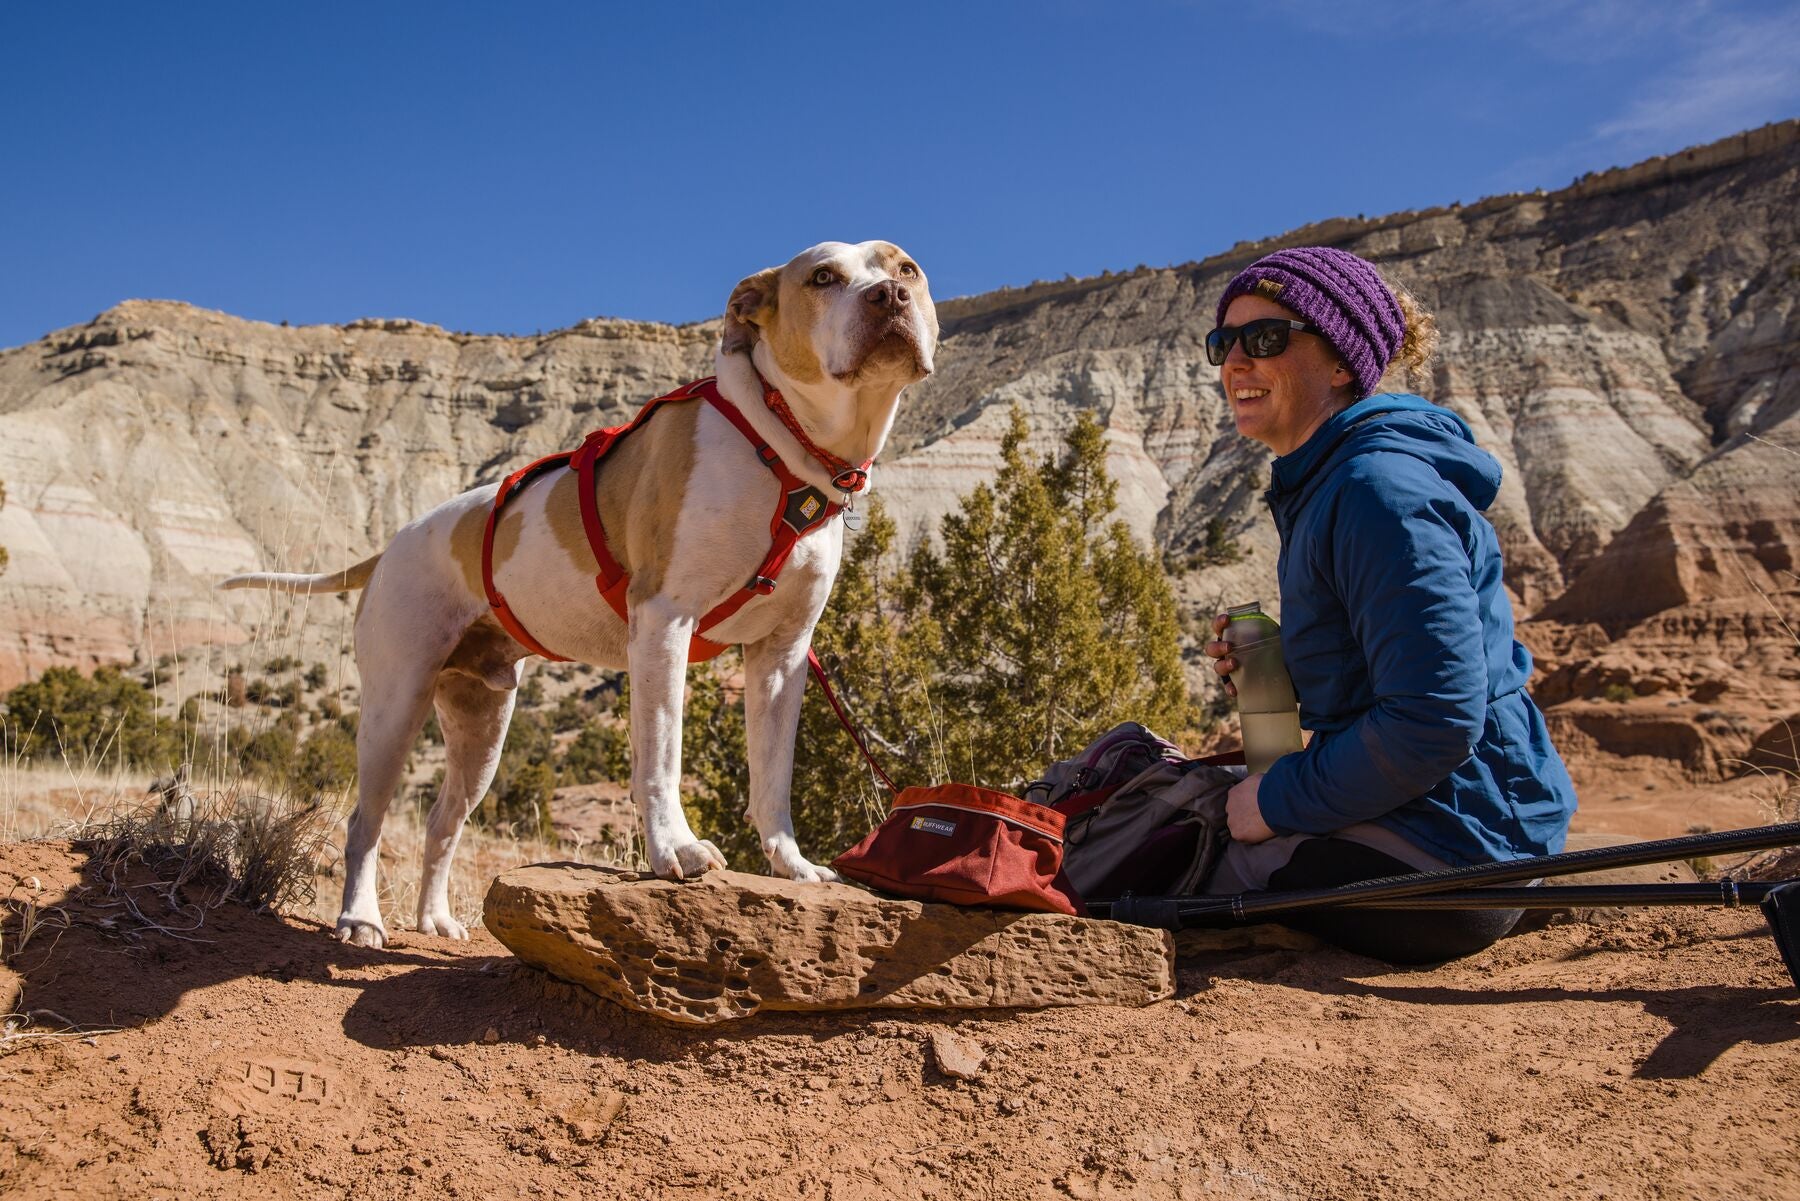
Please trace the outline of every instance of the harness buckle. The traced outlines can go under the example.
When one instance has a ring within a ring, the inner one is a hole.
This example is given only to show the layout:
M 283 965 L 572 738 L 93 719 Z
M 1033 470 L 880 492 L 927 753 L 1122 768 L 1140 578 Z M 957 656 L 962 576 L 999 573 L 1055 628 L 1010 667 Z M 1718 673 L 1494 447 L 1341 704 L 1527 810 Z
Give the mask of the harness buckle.
M 765 596 L 773 593 L 776 587 L 777 580 L 759 574 L 753 577 L 751 581 L 746 585 L 747 589 L 761 595 Z

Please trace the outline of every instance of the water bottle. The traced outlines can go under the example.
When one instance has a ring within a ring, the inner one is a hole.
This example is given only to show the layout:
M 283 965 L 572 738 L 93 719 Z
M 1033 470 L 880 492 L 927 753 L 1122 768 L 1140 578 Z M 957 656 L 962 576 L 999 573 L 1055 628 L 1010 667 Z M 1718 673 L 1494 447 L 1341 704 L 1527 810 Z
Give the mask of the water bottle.
M 1229 677 L 1236 689 L 1246 760 L 1250 774 L 1266 772 L 1280 756 L 1302 750 L 1297 698 L 1282 655 L 1279 625 L 1261 611 L 1260 601 L 1227 609 L 1228 622 L 1222 639 L 1230 644 L 1239 668 Z

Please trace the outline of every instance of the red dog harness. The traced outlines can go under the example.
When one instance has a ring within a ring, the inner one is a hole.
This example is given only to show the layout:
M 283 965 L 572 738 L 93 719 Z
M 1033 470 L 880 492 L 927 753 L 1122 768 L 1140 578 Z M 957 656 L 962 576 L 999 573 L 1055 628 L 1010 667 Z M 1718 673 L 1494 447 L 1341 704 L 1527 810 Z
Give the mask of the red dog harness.
M 842 510 L 817 488 L 796 476 L 735 406 L 721 394 L 711 376 L 649 401 L 629 424 L 590 432 L 580 448 L 544 457 L 509 475 L 500 485 L 487 520 L 482 545 L 482 574 L 486 597 L 497 619 L 510 635 L 535 654 L 551 660 L 567 661 L 538 642 L 511 611 L 494 583 L 492 558 L 494 535 L 503 506 L 524 485 L 551 470 L 569 468 L 577 471 L 583 527 L 599 568 L 595 586 L 619 617 L 629 625 L 628 574 L 609 550 L 598 510 L 595 482 L 598 462 L 623 438 L 647 422 L 663 405 L 702 399 L 724 415 L 754 447 L 759 460 L 777 476 L 783 493 L 770 522 L 770 549 L 760 566 L 744 586 L 703 616 L 690 643 L 689 662 L 702 662 L 719 654 L 727 647 L 702 636 L 756 597 L 772 593 L 785 562 L 801 537 L 822 526 Z M 833 474 L 833 482 L 847 494 L 865 489 L 870 461 L 858 467 L 820 449 L 808 438 L 778 392 L 763 382 L 765 402 L 813 456 Z

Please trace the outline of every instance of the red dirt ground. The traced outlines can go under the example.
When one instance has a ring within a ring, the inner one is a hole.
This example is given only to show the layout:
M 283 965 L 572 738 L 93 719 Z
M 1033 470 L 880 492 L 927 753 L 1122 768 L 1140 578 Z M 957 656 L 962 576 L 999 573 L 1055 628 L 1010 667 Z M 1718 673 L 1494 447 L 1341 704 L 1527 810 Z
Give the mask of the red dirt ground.
M 37 897 L 50 919 L 17 955 L 10 921 L 0 1001 L 19 987 L 39 1022 L 0 1046 L 0 1193 L 9 1198 L 565 1197 L 967 1198 L 1800 1197 L 1800 1001 L 1754 911 L 1663 911 L 1518 935 L 1475 957 L 1427 971 L 1402 971 L 1337 951 L 1258 949 L 1191 954 L 1182 960 L 1176 998 L 1146 1008 L 757 1017 L 727 1028 L 687 1029 L 628 1014 L 519 965 L 483 931 L 467 944 L 404 933 L 384 952 L 342 947 L 315 924 L 217 908 L 187 942 L 160 933 L 134 936 L 101 889 L 83 886 L 84 856 L 64 843 L 0 845 L 0 893 Z M 981 1045 L 986 1065 L 968 1082 L 941 1075 L 927 1047 L 933 1032 L 952 1031 Z M 118 1032 L 42 1038 L 63 1024 Z

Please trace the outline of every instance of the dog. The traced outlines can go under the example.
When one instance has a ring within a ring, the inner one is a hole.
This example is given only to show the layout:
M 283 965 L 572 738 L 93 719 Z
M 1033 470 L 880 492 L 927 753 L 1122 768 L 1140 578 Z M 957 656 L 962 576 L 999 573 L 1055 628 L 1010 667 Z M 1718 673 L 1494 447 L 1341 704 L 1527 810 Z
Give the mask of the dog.
M 698 401 L 667 405 L 598 462 L 594 491 L 607 549 L 629 573 L 627 623 L 595 591 L 597 559 L 586 537 L 577 471 L 556 468 L 524 483 L 506 500 L 492 531 L 492 578 L 517 624 L 559 656 L 630 673 L 631 792 L 642 820 L 648 861 L 657 876 L 681 881 L 727 865 L 718 848 L 693 833 L 680 804 L 683 693 L 690 641 L 704 615 L 745 586 L 767 553 L 782 486 L 751 442 L 716 406 Z M 346 833 L 344 897 L 335 932 L 343 942 L 379 947 L 387 941 L 376 888 L 377 850 L 383 820 L 429 709 L 435 708 L 446 749 L 445 779 L 427 820 L 417 927 L 422 934 L 468 938 L 448 907 L 448 872 L 464 822 L 492 784 L 529 648 L 497 618 L 485 588 L 483 543 L 498 484 L 465 492 L 403 527 L 380 554 L 338 573 L 233 575 L 219 586 L 305 593 L 363 591 L 353 633 L 363 693 L 358 739 L 358 799 Z M 824 465 L 831 457 L 867 467 L 889 438 L 902 390 L 932 372 L 939 327 L 926 276 L 914 260 L 891 242 L 823 243 L 742 280 L 730 295 L 715 358 L 717 388 L 792 473 L 827 497 L 847 496 L 843 477 Z M 751 817 L 774 874 L 807 883 L 837 878 L 802 855 L 793 831 L 789 795 L 809 645 L 840 563 L 844 523 L 834 518 L 797 541 L 772 593 L 755 596 L 706 634 L 712 642 L 743 646 Z M 797 433 L 769 406 L 764 381 L 785 400 Z

